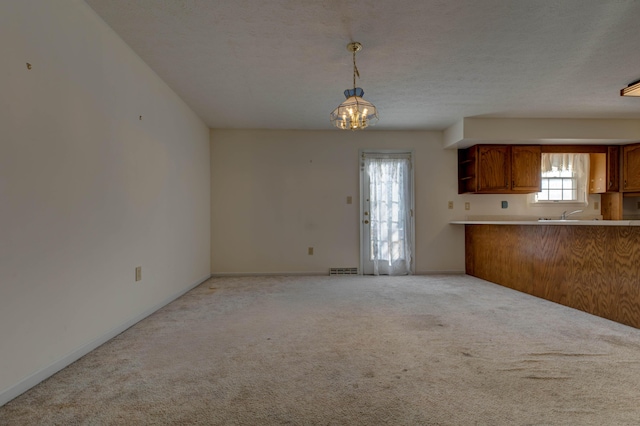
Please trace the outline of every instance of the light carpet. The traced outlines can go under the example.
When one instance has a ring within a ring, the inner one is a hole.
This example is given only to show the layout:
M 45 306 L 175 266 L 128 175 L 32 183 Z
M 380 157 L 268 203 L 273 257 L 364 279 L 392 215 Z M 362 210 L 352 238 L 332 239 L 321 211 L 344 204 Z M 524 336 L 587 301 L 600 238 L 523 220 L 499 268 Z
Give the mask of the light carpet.
M 0 408 L 0 425 L 123 425 L 127 424 L 288 425 L 640 425 L 640 330 L 616 323 L 511 290 L 468 276 L 412 276 L 404 277 L 281 277 L 213 278 L 22 395 Z

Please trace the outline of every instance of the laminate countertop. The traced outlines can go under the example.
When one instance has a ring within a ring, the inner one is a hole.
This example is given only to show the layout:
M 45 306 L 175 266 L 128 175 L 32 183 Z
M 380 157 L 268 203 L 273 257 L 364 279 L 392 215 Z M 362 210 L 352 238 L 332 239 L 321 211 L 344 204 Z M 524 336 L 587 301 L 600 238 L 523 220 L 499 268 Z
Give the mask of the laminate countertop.
M 640 226 L 640 220 L 576 220 L 569 219 L 565 220 L 455 220 L 448 223 L 455 225 L 535 225 L 533 226 L 543 225 L 596 226 Z

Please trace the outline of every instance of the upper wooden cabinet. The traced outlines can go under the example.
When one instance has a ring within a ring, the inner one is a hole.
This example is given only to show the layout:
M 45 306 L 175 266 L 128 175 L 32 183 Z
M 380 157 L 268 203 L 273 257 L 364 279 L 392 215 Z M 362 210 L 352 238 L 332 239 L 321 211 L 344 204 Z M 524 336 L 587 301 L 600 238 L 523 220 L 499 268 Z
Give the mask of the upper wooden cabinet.
M 476 145 L 458 152 L 459 193 L 531 193 L 540 191 L 541 175 L 541 147 L 524 145 Z
M 623 161 L 622 167 L 623 173 L 623 185 L 622 192 L 640 192 L 640 144 L 633 144 L 631 145 L 626 145 L 622 147 L 623 153 L 622 157 Z
M 618 192 L 620 187 L 620 168 L 619 164 L 620 160 L 620 146 L 606 146 L 606 152 L 598 153 L 590 153 L 590 175 L 589 192 L 592 193 Z
M 509 185 L 511 165 L 508 146 L 496 145 L 489 145 L 485 146 L 478 146 L 478 162 L 476 170 L 477 181 L 478 183 L 477 192 L 484 192 L 503 191 L 509 189 Z
M 541 191 L 541 146 L 527 146 L 515 145 L 511 147 L 511 188 L 513 191 L 530 193 Z

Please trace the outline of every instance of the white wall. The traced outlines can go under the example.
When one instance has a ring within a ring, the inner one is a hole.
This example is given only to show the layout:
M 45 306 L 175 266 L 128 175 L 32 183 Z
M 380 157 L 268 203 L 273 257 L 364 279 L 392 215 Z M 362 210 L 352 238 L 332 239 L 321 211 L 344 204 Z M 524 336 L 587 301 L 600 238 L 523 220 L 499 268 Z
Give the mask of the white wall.
M 468 117 L 462 119 L 444 131 L 444 146 L 448 148 L 463 148 L 482 143 L 537 144 L 622 144 L 635 142 L 640 139 L 640 120 L 634 119 L 570 119 L 536 118 L 482 118 Z
M 20 0 L 0 2 L 0 53 L 2 73 L 0 85 L 0 405 L 111 335 L 210 275 L 210 219 L 209 128 L 81 1 Z M 143 281 L 134 283 L 134 267 L 143 267 Z
M 558 217 L 566 210 L 584 209 L 580 216 L 590 218 L 600 217 L 600 195 L 589 195 L 589 206 L 570 204 L 538 206 L 530 205 L 529 195 L 457 194 L 457 150 L 442 149 L 443 132 L 365 131 L 361 132 L 321 131 L 227 130 L 211 130 L 211 212 L 212 274 L 307 273 L 327 273 L 329 268 L 359 266 L 359 169 L 358 152 L 360 148 L 383 149 L 415 149 L 416 247 L 416 272 L 464 271 L 464 230 L 462 226 L 449 225 L 449 221 L 469 218 L 519 218 Z M 346 196 L 353 196 L 354 204 L 346 204 Z M 314 247 L 314 256 L 307 255 L 307 247 Z M 508 209 L 502 209 L 501 201 L 508 201 Z M 454 209 L 448 210 L 448 201 L 454 201 Z M 470 203 L 470 210 L 464 210 L 465 201 Z
M 212 241 L 211 265 L 213 274 L 244 273 L 327 273 L 330 267 L 359 267 L 359 149 L 415 149 L 416 272 L 464 271 L 464 235 L 462 227 L 447 224 L 462 210 L 447 210 L 447 200 L 457 200 L 457 151 L 442 149 L 442 132 L 376 131 L 349 132 L 337 131 L 211 130 L 212 221 L 211 225 Z M 314 247 L 314 256 L 307 255 L 308 247 Z M 348 196 L 353 196 L 353 205 L 345 203 Z

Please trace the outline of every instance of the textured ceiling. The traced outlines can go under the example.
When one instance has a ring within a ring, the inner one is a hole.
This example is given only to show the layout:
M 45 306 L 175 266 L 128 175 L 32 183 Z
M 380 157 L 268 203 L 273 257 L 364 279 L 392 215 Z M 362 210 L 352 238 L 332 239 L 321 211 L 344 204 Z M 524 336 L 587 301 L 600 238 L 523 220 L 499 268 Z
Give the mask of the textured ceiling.
M 380 118 L 377 129 L 444 129 L 464 117 L 611 118 L 640 118 L 640 98 L 621 98 L 618 90 L 640 77 L 640 1 L 634 0 L 308 0 L 85 0 L 160 77 L 212 128 L 330 129 L 329 114 L 344 99 L 342 92 L 352 86 L 352 57 L 345 47 L 349 41 L 359 41 L 365 46 L 356 58 L 361 77 L 357 84 L 365 90 L 364 98 L 378 106 Z

